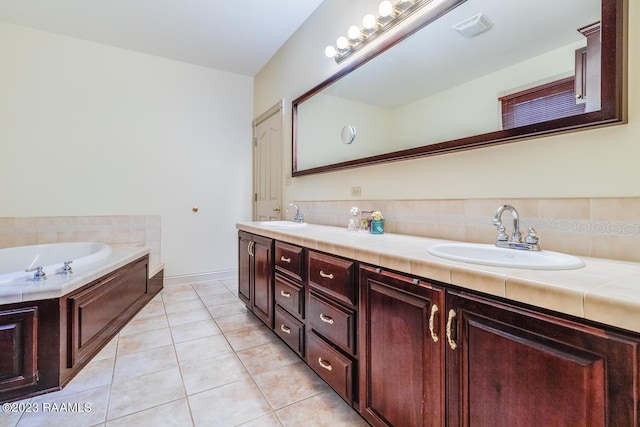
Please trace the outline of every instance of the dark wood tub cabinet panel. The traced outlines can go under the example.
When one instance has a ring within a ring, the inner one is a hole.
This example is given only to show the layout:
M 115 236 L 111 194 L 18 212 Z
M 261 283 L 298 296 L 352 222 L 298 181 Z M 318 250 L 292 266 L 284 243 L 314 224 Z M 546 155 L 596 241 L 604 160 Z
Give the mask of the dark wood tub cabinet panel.
M 14 401 L 60 389 L 70 381 L 120 330 L 142 308 L 162 289 L 163 270 L 148 280 L 148 256 L 144 256 L 60 298 L 34 301 L 4 305 L 0 307 L 0 402 Z
M 57 361 L 59 356 L 57 351 L 59 340 L 58 305 L 56 300 L 44 300 L 4 305 L 0 310 L 0 401 L 16 400 L 25 396 L 36 394 L 42 390 L 56 390 L 59 371 L 57 364 L 50 366 L 50 361 Z
M 118 332 L 128 321 L 147 302 L 143 300 L 147 292 L 147 274 L 148 264 L 146 258 L 121 268 L 112 274 L 91 283 L 67 297 L 70 333 L 69 340 L 70 348 L 67 367 L 71 368 L 78 364 L 84 364 Z

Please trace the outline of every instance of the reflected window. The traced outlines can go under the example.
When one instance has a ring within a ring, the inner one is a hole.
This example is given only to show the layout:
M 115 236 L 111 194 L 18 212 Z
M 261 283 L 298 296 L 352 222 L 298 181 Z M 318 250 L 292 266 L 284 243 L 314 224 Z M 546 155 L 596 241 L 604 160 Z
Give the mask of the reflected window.
M 502 123 L 503 129 L 508 129 L 585 113 L 585 103 L 576 104 L 575 83 L 574 77 L 569 77 L 522 91 L 499 98 L 502 108 Z

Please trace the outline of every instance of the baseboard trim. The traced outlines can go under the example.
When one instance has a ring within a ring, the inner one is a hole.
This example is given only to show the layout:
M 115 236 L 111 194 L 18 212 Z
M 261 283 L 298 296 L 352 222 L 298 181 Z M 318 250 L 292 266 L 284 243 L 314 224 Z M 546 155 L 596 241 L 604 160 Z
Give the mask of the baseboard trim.
M 201 273 L 184 275 L 170 276 L 164 276 L 164 287 L 179 285 L 196 283 L 215 280 L 224 280 L 237 278 L 237 270 L 224 270 L 224 271 Z

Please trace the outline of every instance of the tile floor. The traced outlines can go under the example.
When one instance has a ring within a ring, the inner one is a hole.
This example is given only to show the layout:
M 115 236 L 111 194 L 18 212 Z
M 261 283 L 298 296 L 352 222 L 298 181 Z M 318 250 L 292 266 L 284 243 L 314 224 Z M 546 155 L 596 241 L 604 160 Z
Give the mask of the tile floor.
M 296 426 L 367 426 L 362 418 L 339 397 L 237 299 L 237 280 L 229 280 L 167 287 L 144 308 L 122 330 L 63 390 L 18 402 L 38 412 L 0 412 L 0 426 L 34 427 L 39 426 L 159 426 Z

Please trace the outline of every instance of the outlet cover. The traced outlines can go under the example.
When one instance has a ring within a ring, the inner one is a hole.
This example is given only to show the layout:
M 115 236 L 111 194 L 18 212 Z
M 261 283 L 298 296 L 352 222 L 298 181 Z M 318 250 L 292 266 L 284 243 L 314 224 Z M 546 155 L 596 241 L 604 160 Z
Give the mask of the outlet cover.
M 351 187 L 351 197 L 361 197 L 361 187 Z

